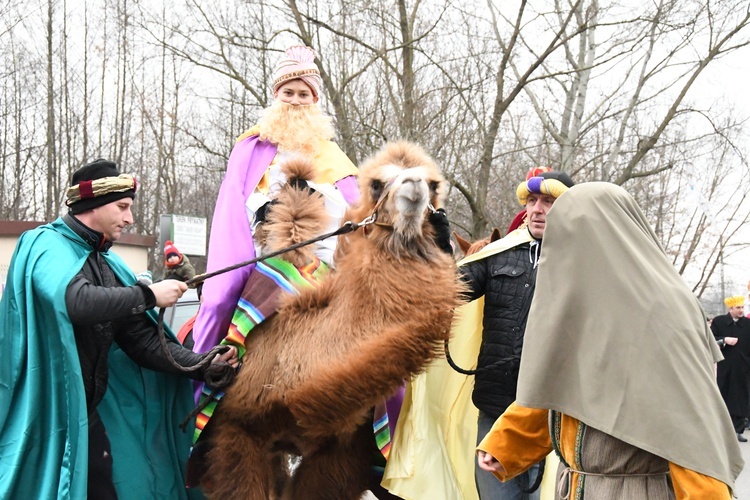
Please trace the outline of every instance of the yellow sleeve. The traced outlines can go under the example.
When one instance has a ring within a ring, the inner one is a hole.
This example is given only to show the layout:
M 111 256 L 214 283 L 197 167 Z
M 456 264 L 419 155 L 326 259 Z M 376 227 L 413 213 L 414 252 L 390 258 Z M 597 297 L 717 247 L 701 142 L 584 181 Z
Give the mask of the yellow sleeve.
M 716 479 L 682 467 L 670 462 L 669 465 L 670 473 L 676 498 L 678 500 L 704 499 L 709 498 L 713 500 L 731 500 L 732 496 L 729 489 L 728 485 Z
M 495 423 L 490 431 L 477 448 L 490 454 L 500 462 L 504 470 L 494 474 L 502 481 L 506 481 L 525 471 L 532 465 L 538 462 L 552 451 L 548 425 L 548 410 L 526 408 L 513 403 L 508 408 Z

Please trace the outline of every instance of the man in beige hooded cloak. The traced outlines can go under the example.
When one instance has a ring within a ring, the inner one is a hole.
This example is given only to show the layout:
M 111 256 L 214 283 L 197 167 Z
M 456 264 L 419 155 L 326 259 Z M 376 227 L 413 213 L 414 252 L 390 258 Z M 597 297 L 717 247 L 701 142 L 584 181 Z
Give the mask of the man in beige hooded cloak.
M 517 400 L 498 420 L 478 448 L 479 465 L 504 481 L 514 477 L 554 449 L 560 457 L 557 498 L 636 499 L 731 498 L 731 490 L 743 464 L 734 429 L 715 383 L 713 363 L 722 357 L 707 326 L 701 305 L 673 267 L 636 202 L 624 189 L 609 183 L 587 183 L 572 187 L 559 198 L 549 213 L 544 252 L 540 261 L 535 295 L 530 311 L 520 369 Z

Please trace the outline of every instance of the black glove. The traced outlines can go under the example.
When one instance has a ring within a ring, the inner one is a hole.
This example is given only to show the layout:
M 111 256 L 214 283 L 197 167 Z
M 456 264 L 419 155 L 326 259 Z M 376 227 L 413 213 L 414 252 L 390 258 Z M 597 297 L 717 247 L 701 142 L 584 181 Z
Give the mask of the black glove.
M 439 248 L 449 255 L 453 255 L 453 249 L 450 238 L 451 235 L 449 223 L 447 215 L 444 209 L 441 208 L 429 214 L 428 219 L 432 226 L 435 232 L 435 241 Z

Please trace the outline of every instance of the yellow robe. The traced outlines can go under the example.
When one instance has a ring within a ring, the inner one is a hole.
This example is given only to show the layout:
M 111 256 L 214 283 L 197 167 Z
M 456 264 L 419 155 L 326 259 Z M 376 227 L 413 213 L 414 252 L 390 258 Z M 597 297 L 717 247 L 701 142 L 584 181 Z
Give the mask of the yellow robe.
M 529 409 L 513 403 L 496 422 L 491 430 L 477 448 L 488 453 L 499 460 L 503 469 L 494 475 L 503 482 L 521 473 L 550 453 L 552 449 L 548 421 L 549 411 L 545 409 Z M 671 479 L 677 500 L 699 499 L 728 500 L 732 498 L 729 487 L 721 481 L 669 462 L 669 468 Z M 560 442 L 560 452 L 567 463 L 576 468 L 581 466 L 574 461 L 576 437 L 579 421 L 563 413 L 561 421 Z M 569 491 L 575 493 L 579 474 L 572 473 Z
M 412 379 L 408 384 L 381 486 L 405 500 L 479 500 L 474 477 L 474 451 L 477 435 L 478 410 L 471 401 L 474 378 L 454 371 L 443 358 L 433 361 L 426 371 Z M 484 303 L 483 297 L 458 308 L 451 333 L 450 352 L 458 366 L 475 369 L 482 338 L 482 322 Z M 517 230 L 486 246 L 483 250 L 460 261 L 459 265 L 479 260 L 530 241 L 531 237 L 526 228 Z
M 358 170 L 337 144 L 331 141 L 324 140 L 320 140 L 317 150 L 316 156 L 312 160 L 315 165 L 315 175 L 314 182 L 320 184 L 332 184 L 348 176 L 358 176 Z M 252 136 L 259 134 L 260 128 L 257 124 L 245 132 L 237 138 L 237 142 Z M 262 179 L 260 182 L 261 185 L 268 180 Z

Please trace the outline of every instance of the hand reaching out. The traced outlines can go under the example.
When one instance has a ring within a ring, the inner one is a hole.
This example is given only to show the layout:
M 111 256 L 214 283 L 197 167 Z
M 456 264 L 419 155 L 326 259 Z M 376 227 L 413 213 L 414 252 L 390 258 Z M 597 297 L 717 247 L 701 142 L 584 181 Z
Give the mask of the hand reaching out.
M 479 450 L 477 453 L 477 459 L 479 467 L 484 470 L 488 472 L 501 472 L 504 470 L 500 462 L 491 455 L 485 451 Z

